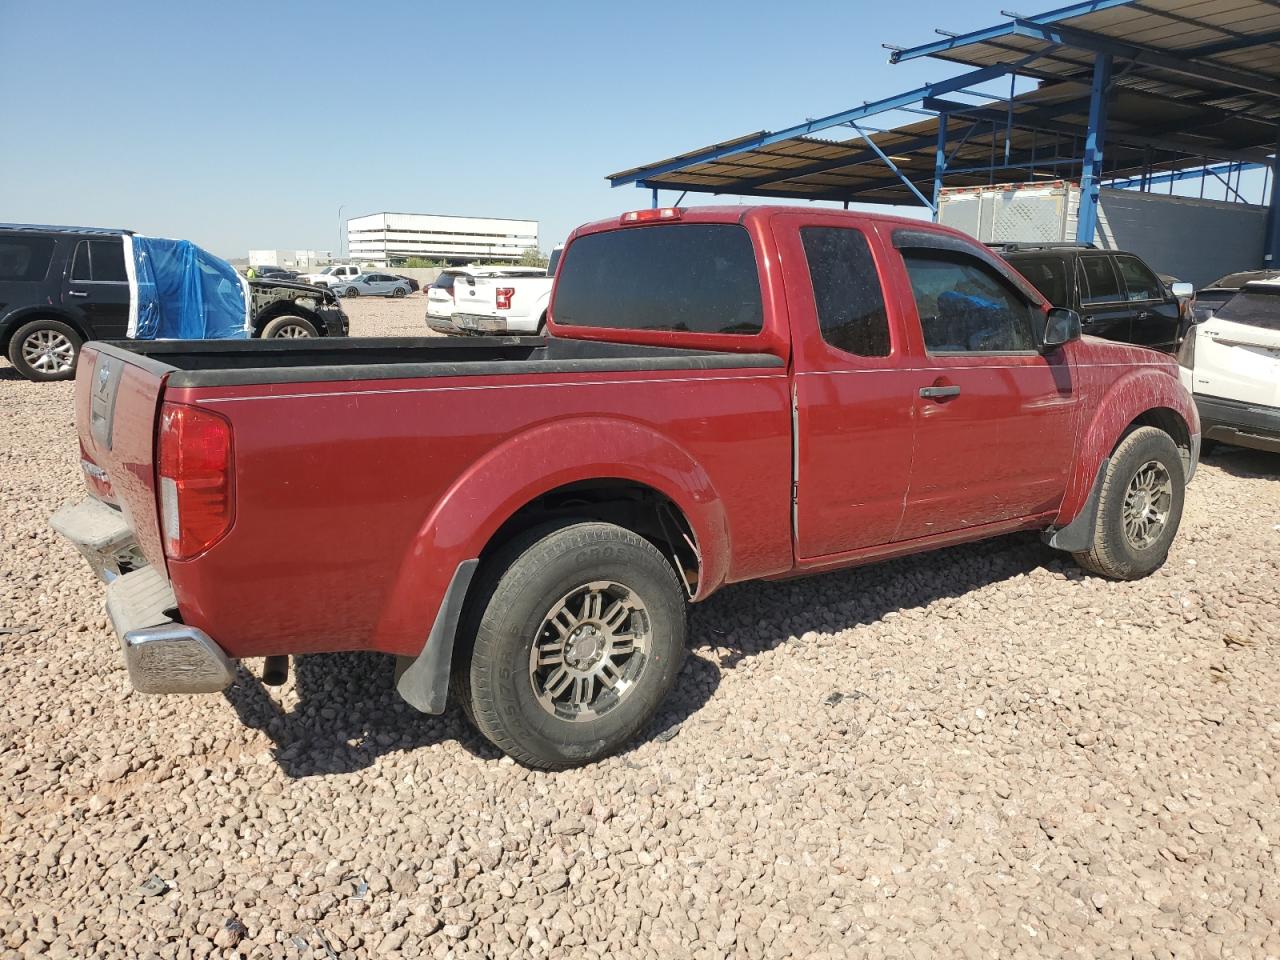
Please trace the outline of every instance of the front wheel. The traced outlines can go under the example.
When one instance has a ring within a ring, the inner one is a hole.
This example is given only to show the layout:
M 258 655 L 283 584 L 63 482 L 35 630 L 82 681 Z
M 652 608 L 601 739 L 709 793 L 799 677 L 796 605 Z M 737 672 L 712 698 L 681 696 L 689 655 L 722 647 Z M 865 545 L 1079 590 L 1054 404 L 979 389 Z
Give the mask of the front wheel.
M 346 291 L 345 296 L 350 297 L 357 297 L 361 294 L 357 287 L 349 287 Z
M 282 316 L 273 319 L 264 326 L 261 335 L 262 339 L 285 338 L 314 338 L 320 335 L 314 324 L 304 318 L 293 316 Z
M 82 341 L 80 335 L 69 325 L 60 321 L 48 319 L 32 321 L 22 326 L 14 334 L 9 345 L 9 359 L 18 372 L 28 380 L 39 382 L 73 379 Z
M 1077 562 L 1087 570 L 1113 579 L 1130 580 L 1145 577 L 1163 565 L 1179 525 L 1185 497 L 1185 474 L 1180 452 L 1168 434 L 1154 427 L 1140 427 L 1124 438 L 1113 454 L 1104 475 L 1091 550 L 1073 554 Z
M 479 588 L 479 615 L 463 696 L 469 696 L 467 714 L 490 741 L 519 762 L 536 768 L 559 769 L 590 763 L 612 753 L 629 741 L 651 718 L 674 683 L 684 657 L 686 630 L 685 593 L 672 567 L 649 541 L 628 530 L 608 523 L 586 522 L 532 532 L 496 556 Z

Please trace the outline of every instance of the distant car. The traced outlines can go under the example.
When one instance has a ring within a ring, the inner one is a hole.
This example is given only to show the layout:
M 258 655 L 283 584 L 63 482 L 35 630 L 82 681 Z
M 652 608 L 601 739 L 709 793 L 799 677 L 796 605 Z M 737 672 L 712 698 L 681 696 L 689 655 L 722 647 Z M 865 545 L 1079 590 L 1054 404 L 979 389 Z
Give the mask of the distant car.
M 414 278 L 401 275 L 396 275 L 398 279 L 405 281 L 409 286 L 411 292 L 418 292 L 420 288 L 419 281 Z
M 1197 292 L 1193 312 L 1194 322 L 1202 322 L 1210 318 L 1216 310 L 1232 299 L 1247 283 L 1280 279 L 1280 270 L 1257 270 L 1237 272 L 1220 278 Z
M 342 297 L 374 296 L 405 297 L 409 291 L 409 285 L 405 279 L 394 275 L 379 273 L 369 273 L 358 275 L 334 286 L 334 290 Z
M 1271 280 L 1245 283 L 1239 292 L 1202 322 L 1192 327 L 1178 355 L 1183 383 L 1193 394 L 1201 419 L 1203 446 L 1206 452 L 1217 442 L 1280 453 L 1280 275 Z
M 297 280 L 298 276 L 297 272 L 284 269 L 277 266 L 267 265 L 256 266 L 251 266 L 258 278 L 285 281 L 293 281 Z
M 1130 343 L 1170 353 L 1176 350 L 1191 322 L 1191 300 L 1195 292 L 1190 284 L 1167 285 L 1135 254 L 1071 244 L 1011 244 L 995 245 L 995 249 L 1054 305 L 1075 310 L 1081 315 L 1084 333 L 1116 341 Z

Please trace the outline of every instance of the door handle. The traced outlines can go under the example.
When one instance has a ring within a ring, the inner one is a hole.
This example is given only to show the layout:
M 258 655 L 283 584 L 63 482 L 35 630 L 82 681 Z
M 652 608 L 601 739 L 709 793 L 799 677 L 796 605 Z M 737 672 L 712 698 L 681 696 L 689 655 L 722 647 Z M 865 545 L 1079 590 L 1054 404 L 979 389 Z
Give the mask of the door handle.
M 924 398 L 935 399 L 945 399 L 954 397 L 959 395 L 961 391 L 960 387 L 955 385 L 945 386 L 934 385 L 926 387 L 920 388 L 919 395 Z
M 79 291 L 71 290 L 73 291 L 68 291 L 68 295 L 75 297 L 88 297 L 88 291 Z

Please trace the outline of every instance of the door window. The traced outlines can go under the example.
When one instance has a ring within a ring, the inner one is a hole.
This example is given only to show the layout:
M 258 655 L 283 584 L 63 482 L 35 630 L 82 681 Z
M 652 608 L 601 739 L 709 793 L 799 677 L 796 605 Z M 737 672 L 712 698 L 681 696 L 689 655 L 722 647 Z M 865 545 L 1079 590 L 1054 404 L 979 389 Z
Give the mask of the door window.
M 1125 298 L 1121 293 L 1119 282 L 1111 263 L 1111 258 L 1104 256 L 1087 256 L 1079 258 L 1081 281 L 1081 303 L 1085 306 L 1097 304 L 1122 302 Z
M 119 241 L 91 241 L 89 245 L 91 249 L 92 279 L 96 282 L 127 282 L 127 277 L 123 252 L 123 244 Z
M 1132 301 L 1153 300 L 1160 300 L 1164 298 L 1163 286 L 1158 279 L 1138 258 L 1131 256 L 1117 256 L 1115 259 L 1125 286 L 1128 300 Z
M 0 281 L 36 281 L 44 279 L 51 260 L 55 242 L 51 237 L 0 237 Z
M 1019 257 L 1009 262 L 1053 305 L 1060 307 L 1071 307 L 1071 300 L 1068 279 L 1067 264 L 1063 259 L 1049 257 L 1041 258 L 1029 258 Z
M 903 257 L 910 280 L 928 352 L 935 354 L 980 352 L 1005 353 L 1034 351 L 1033 314 L 1040 314 L 1009 282 L 980 260 L 962 253 L 921 248 L 904 250 Z
M 89 241 L 79 241 L 74 254 L 71 275 L 73 281 L 87 282 L 92 280 L 90 261 Z
M 879 275 L 864 234 L 855 228 L 803 227 L 800 232 L 808 263 L 821 335 L 826 342 L 839 349 L 858 356 L 881 357 L 890 355 L 889 327 Z

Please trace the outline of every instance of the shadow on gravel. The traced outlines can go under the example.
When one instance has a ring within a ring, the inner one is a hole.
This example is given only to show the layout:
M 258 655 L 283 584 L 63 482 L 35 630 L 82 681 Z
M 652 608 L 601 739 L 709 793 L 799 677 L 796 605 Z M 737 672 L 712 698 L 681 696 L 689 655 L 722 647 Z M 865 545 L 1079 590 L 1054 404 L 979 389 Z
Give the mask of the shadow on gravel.
M 391 752 L 413 750 L 453 740 L 480 759 L 495 760 L 502 756 L 453 708 L 440 716 L 425 715 L 412 708 L 396 694 L 393 683 L 394 657 L 371 653 L 338 653 L 292 657 L 292 675 L 299 699 L 295 707 L 286 713 L 271 690 L 242 666 L 225 695 L 244 723 L 267 734 L 273 740 L 275 757 L 285 775 L 296 778 L 356 772 L 371 765 L 378 757 Z
M 19 381 L 25 379 L 11 365 L 0 366 L 0 381 Z
M 1274 453 L 1233 446 L 1218 446 L 1212 453 L 1202 459 L 1204 463 L 1216 467 L 1237 478 L 1250 479 L 1280 479 L 1280 453 Z
M 751 583 L 727 588 L 693 609 L 690 646 L 719 648 L 718 662 L 721 669 L 732 669 L 745 659 L 774 649 L 810 631 L 833 633 L 877 622 L 898 611 L 927 606 L 937 600 L 962 596 L 970 591 L 1045 567 L 1063 571 L 1068 576 L 1086 577 L 1068 556 L 1042 545 L 1038 534 L 1016 534 L 837 572 L 793 580 Z

